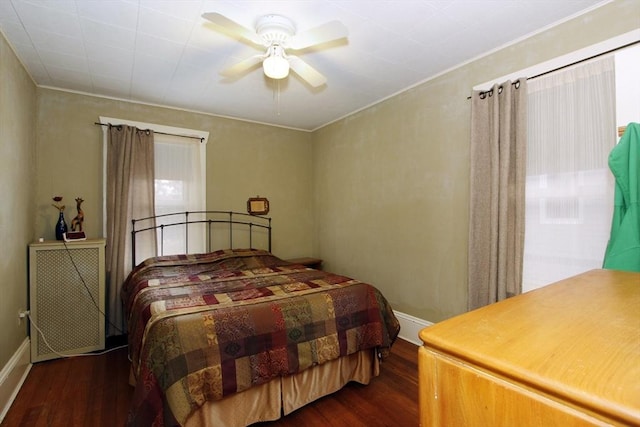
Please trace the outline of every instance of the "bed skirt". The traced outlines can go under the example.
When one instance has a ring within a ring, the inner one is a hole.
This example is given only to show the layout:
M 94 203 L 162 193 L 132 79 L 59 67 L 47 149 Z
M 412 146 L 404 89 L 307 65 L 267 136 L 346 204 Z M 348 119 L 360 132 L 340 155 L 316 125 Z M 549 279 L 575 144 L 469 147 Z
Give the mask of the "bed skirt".
M 317 399 L 337 391 L 349 382 L 354 381 L 363 384 L 368 384 L 372 378 L 379 375 L 379 362 L 374 350 L 364 350 L 357 353 L 313 367 L 294 375 L 275 379 L 265 384 L 254 387 L 221 400 L 206 403 L 188 418 L 185 427 L 243 427 L 258 422 L 276 420 Z

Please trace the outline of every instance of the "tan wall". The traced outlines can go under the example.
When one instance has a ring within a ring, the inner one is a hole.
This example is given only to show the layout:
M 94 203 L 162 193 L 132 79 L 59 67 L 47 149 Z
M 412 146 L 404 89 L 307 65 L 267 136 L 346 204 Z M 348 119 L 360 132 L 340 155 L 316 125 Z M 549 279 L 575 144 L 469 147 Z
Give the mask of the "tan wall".
M 40 184 L 37 189 L 35 203 L 36 208 L 35 237 L 53 239 L 57 212 L 51 205 L 53 195 L 62 195 L 67 207 L 65 213 L 68 223 L 76 214 L 74 198 L 81 195 L 84 199 L 85 227 L 88 236 L 102 236 L 102 128 L 93 124 L 102 116 L 201 130 L 210 132 L 207 148 L 207 209 L 246 211 L 246 199 L 258 195 L 269 198 L 274 229 L 273 250 L 278 256 L 287 257 L 311 255 L 313 249 L 311 196 L 312 162 L 310 133 L 175 110 L 47 89 L 38 89 L 38 179 Z
M 27 336 L 27 322 L 18 323 L 18 311 L 27 309 L 27 246 L 33 236 L 33 197 L 36 185 L 35 164 L 35 141 L 36 135 L 33 118 L 36 110 L 36 87 L 1 34 L 0 35 L 0 240 L 2 244 L 0 259 L 0 370 L 7 363 Z
M 465 311 L 467 299 L 467 264 L 469 177 L 470 103 L 467 99 L 473 86 L 607 39 L 640 27 L 640 2 L 636 1 L 616 1 L 498 52 L 452 71 L 377 105 L 314 132 L 314 192 L 317 209 L 315 226 L 318 237 L 317 253 L 323 258 L 328 269 L 373 283 L 380 288 L 396 310 L 433 322 L 442 320 Z

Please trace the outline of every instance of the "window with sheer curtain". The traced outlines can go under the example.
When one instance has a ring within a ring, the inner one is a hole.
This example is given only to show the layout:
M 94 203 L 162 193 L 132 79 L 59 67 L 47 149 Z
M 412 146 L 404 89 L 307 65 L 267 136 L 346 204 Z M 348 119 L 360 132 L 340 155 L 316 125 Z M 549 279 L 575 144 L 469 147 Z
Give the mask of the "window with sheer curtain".
M 615 74 L 613 56 L 531 80 L 528 86 L 528 124 L 525 238 L 523 274 L 523 292 L 533 289 L 594 268 L 601 268 L 610 231 L 615 181 L 608 168 L 608 155 L 616 143 L 615 98 Z
M 156 215 L 179 212 L 196 212 L 206 210 L 206 189 L 205 144 L 196 139 L 190 139 L 176 136 L 156 134 L 154 143 L 155 155 L 155 209 Z M 185 239 L 185 225 L 167 227 L 158 233 L 164 233 L 164 237 L 158 236 L 158 244 L 164 246 L 158 250 L 165 255 L 184 253 L 205 252 L 205 241 L 204 226 L 189 225 L 188 243 Z M 182 222 L 184 217 L 159 218 L 156 224 Z M 189 220 L 197 220 L 199 214 L 189 214 Z

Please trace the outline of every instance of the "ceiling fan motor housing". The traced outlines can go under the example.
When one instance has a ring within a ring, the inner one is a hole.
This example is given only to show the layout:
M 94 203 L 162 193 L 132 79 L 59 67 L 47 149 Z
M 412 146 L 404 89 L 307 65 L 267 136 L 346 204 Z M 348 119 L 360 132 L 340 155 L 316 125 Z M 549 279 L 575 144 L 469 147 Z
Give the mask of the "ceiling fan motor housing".
M 291 20 L 285 17 L 278 15 L 266 15 L 258 19 L 256 26 L 256 32 L 264 42 L 265 46 L 269 46 L 276 44 L 286 47 L 289 40 L 295 33 L 296 28 Z

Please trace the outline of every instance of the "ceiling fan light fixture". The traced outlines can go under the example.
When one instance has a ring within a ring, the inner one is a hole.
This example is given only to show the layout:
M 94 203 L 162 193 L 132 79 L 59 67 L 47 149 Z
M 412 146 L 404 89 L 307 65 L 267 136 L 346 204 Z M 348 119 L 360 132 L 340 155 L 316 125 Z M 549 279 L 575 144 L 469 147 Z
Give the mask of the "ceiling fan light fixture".
M 265 15 L 257 19 L 255 29 L 248 28 L 218 13 L 212 12 L 202 14 L 203 18 L 209 21 L 220 31 L 257 46 L 266 46 L 266 52 L 261 55 L 254 55 L 220 71 L 221 76 L 234 77 L 253 70 L 255 66 L 262 62 L 264 75 L 272 79 L 283 79 L 287 77 L 291 68 L 297 76 L 312 87 L 318 87 L 326 84 L 327 78 L 298 56 L 288 54 L 287 50 L 298 51 L 348 37 L 348 29 L 338 21 L 331 21 L 308 30 L 301 33 L 297 33 L 295 24 L 288 18 L 278 15 Z
M 268 57 L 263 60 L 263 71 L 266 76 L 273 79 L 281 79 L 288 76 L 290 67 L 289 62 L 284 56 L 284 53 L 281 47 L 277 46 L 272 46 L 270 49 L 270 53 Z

